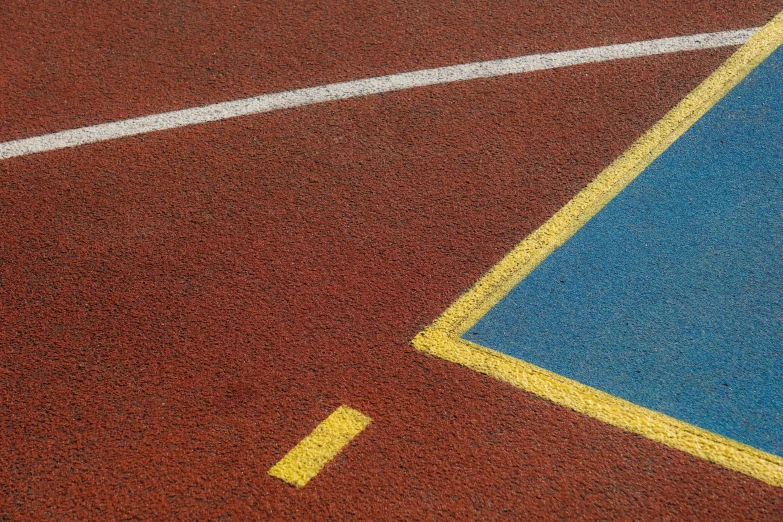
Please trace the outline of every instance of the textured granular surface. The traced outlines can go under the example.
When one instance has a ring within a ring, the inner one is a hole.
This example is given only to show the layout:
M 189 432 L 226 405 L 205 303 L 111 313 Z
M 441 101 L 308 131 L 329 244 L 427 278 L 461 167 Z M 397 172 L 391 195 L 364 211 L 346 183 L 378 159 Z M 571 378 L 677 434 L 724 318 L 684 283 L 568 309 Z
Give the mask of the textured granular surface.
M 782 8 L 779 2 L 752 0 L 714 0 L 689 3 L 645 0 L 630 5 L 617 2 L 563 2 L 556 5 L 518 0 L 461 4 L 448 0 L 297 1 L 201 0 L 197 1 L 151 0 L 137 2 L 73 0 L 68 2 L 4 0 L 0 50 L 0 142 L 71 128 L 261 94 L 446 65 L 666 37 L 762 26 Z
M 783 490 L 586 417 L 464 368 L 414 351 L 408 342 L 524 236 L 539 226 L 731 54 L 732 48 L 644 58 L 418 89 L 248 117 L 1 161 L 0 174 L 0 515 L 10 519 L 241 519 L 301 520 L 382 519 L 692 519 L 775 520 L 783 511 Z M 1 39 L 17 43 L 4 52 L 0 139 L 12 139 L 92 123 L 296 87 L 444 64 L 681 34 L 762 25 L 779 7 L 738 2 L 687 9 L 677 4 L 617 5 L 449 8 L 443 3 L 352 6 L 345 3 L 322 4 L 150 6 L 148 13 L 113 4 L 71 13 L 51 5 L 29 14 L 22 4 L 10 6 Z M 372 418 L 372 423 L 305 487 L 298 490 L 267 474 L 269 469 L 342 403 Z

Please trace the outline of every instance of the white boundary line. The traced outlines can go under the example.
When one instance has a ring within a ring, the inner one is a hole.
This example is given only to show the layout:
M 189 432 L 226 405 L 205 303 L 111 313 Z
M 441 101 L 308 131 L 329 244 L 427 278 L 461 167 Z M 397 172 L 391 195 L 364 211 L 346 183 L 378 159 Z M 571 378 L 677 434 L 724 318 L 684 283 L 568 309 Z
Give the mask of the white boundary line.
M 445 83 L 515 74 L 605 61 L 738 45 L 743 44 L 758 28 L 746 29 L 668 38 L 543 54 L 539 54 L 408 72 L 263 95 L 199 107 L 179 110 L 62 131 L 39 136 L 0 143 L 0 160 L 108 140 L 202 123 L 326 102 Z

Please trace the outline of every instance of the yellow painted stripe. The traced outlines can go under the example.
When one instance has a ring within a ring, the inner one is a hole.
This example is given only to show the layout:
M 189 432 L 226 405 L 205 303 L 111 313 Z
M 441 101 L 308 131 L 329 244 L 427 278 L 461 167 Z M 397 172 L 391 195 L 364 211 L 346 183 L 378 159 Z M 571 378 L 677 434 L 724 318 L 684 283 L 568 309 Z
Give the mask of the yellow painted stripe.
M 343 405 L 338 408 L 269 470 L 269 474 L 299 488 L 303 487 L 320 472 L 322 468 L 336 456 L 345 446 L 371 423 L 371 419 L 358 411 Z
M 457 363 L 506 382 L 563 406 L 610 424 L 644 436 L 656 441 L 756 478 L 772 485 L 783 486 L 783 460 L 779 457 L 619 398 L 507 355 L 461 339 L 455 339 L 441 332 L 428 331 L 426 336 L 417 338 L 416 347 L 433 355 Z
M 411 343 L 418 349 L 497 378 L 569 408 L 721 465 L 747 474 L 770 484 L 783 487 L 783 462 L 781 458 L 631 403 L 495 351 L 464 341 L 461 337 L 514 287 L 618 194 L 651 163 L 783 42 L 783 13 L 780 13 L 753 36 L 712 74 L 542 226 L 529 235 L 440 316 L 433 324 L 415 337 Z

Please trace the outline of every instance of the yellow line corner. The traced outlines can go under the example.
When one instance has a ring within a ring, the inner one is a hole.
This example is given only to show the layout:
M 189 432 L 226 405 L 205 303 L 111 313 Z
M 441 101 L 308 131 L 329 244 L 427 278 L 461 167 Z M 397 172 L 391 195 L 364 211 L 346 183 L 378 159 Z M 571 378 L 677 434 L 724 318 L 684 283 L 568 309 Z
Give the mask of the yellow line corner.
M 783 43 L 783 11 L 757 32 L 722 65 L 551 218 L 527 237 L 483 276 L 430 326 L 411 340 L 414 347 L 431 355 L 457 363 L 511 384 L 563 406 L 723 466 L 749 475 L 774 486 L 783 487 L 783 458 L 757 449 L 618 398 L 496 351 L 465 341 L 462 337 L 469 329 L 548 256 L 572 236 L 724 96 Z
M 343 448 L 372 422 L 370 418 L 358 411 L 346 406 L 342 405 L 333 412 L 268 471 L 269 475 L 280 479 L 298 488 L 303 487 L 319 473 L 323 467 L 335 457 Z

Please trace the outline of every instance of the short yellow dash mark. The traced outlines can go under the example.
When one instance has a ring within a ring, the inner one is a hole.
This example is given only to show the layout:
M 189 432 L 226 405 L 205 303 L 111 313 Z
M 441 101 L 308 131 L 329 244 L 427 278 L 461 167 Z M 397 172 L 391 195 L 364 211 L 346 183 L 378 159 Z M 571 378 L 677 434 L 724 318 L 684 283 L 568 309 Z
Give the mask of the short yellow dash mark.
M 269 474 L 299 488 L 304 486 L 319 473 L 321 469 L 339 453 L 345 446 L 371 423 L 371 419 L 358 411 L 344 405 L 339 407 L 321 423 L 269 470 Z

